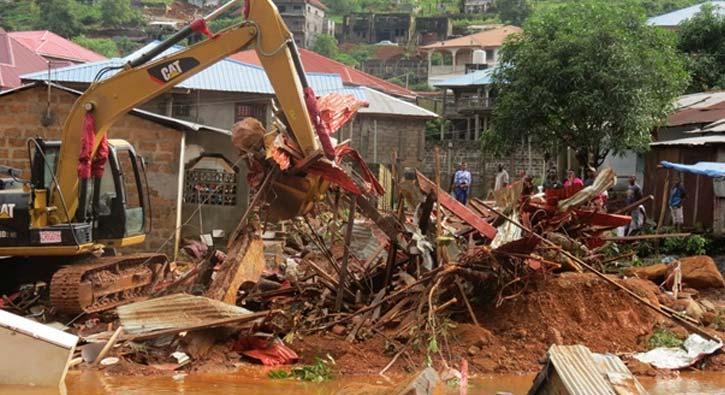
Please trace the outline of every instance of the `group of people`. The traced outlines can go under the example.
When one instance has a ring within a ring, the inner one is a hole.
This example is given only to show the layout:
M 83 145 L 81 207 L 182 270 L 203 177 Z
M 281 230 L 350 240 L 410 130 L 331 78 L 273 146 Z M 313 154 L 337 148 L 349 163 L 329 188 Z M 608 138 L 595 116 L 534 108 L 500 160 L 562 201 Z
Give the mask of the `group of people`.
M 462 162 L 458 167 L 456 171 L 453 175 L 449 189 L 449 192 L 452 192 L 456 200 L 465 205 L 468 201 L 472 182 L 472 176 L 467 167 L 467 162 Z M 498 164 L 498 172 L 496 173 L 495 180 L 494 190 L 498 190 L 504 188 L 509 185 L 509 176 L 503 165 L 504 164 Z
M 567 176 L 563 183 L 559 180 L 556 167 L 551 164 L 548 168 L 547 175 L 543 183 L 543 189 L 575 188 L 580 189 L 594 184 L 597 174 L 597 170 L 590 166 L 586 171 L 586 177 L 582 180 L 572 168 L 567 171 Z M 465 205 L 469 199 L 472 183 L 472 177 L 466 162 L 462 162 L 453 175 L 449 189 L 453 194 L 456 200 Z M 684 224 L 683 207 L 686 196 L 686 192 L 679 178 L 675 178 L 673 186 L 670 190 L 668 202 L 673 226 L 679 229 Z M 630 214 L 632 220 L 626 231 L 627 235 L 636 233 L 644 226 L 646 219 L 646 213 L 643 205 L 639 204 L 631 209 Z M 630 176 L 628 180 L 628 186 L 624 203 L 629 206 L 643 199 L 642 187 L 638 184 L 636 176 Z M 506 188 L 510 183 L 509 175 L 503 164 L 499 163 L 497 167 L 497 172 L 494 179 L 494 191 Z M 536 187 L 531 176 L 521 172 L 520 177 L 523 181 L 523 187 L 522 194 L 529 195 L 536 193 Z M 603 208 L 608 197 L 605 191 L 602 196 L 596 198 L 594 202 Z

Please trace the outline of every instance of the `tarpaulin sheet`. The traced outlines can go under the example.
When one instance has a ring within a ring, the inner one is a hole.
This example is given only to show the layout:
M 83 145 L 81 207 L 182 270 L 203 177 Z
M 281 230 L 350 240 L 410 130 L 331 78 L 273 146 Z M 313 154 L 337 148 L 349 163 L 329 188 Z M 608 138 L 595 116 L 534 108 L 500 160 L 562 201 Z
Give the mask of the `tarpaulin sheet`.
M 650 364 L 658 368 L 667 369 L 680 369 L 688 367 L 692 365 L 706 355 L 712 354 L 723 346 L 723 343 L 705 339 L 697 334 L 691 334 L 685 341 L 682 348 L 672 348 L 662 347 L 656 348 L 648 352 L 635 354 L 633 357 L 642 362 Z
M 725 177 L 725 162 L 699 162 L 693 165 L 689 165 L 674 163 L 666 161 L 661 161 L 661 165 L 666 168 L 676 170 L 682 172 L 686 172 L 701 175 L 703 175 L 714 178 L 718 178 Z

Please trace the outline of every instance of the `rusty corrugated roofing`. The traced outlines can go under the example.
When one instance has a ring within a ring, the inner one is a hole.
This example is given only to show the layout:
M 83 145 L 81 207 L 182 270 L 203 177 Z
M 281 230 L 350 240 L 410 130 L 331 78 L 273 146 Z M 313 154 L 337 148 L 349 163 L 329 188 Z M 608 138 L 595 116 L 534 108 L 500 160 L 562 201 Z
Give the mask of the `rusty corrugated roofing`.
M 137 334 L 162 330 L 187 327 L 197 325 L 201 325 L 224 319 L 246 316 L 253 313 L 246 309 L 204 297 L 185 294 L 176 294 L 121 306 L 117 308 L 117 313 L 126 333 Z
M 725 98 L 722 99 L 724 100 L 705 107 L 696 106 L 683 108 L 673 113 L 668 117 L 667 126 L 677 126 L 695 124 L 708 124 L 719 120 L 725 118 Z
M 463 47 L 470 47 L 493 48 L 500 47 L 509 35 L 522 32 L 524 30 L 519 27 L 508 25 L 499 26 L 473 34 L 438 42 L 421 47 L 421 49 L 426 50 L 445 49 Z
M 47 61 L 43 58 L 32 51 L 13 38 L 0 27 L 0 90 L 14 88 L 21 85 L 20 75 L 31 72 L 47 69 Z
M 40 31 L 21 31 L 8 33 L 10 36 L 37 54 L 45 57 L 68 60 L 74 63 L 79 63 L 97 61 L 106 59 L 105 57 L 97 53 L 47 30 Z
M 589 349 L 582 345 L 563 346 L 559 345 L 552 345 L 548 352 L 548 364 L 535 380 L 534 386 L 530 389 L 529 394 L 546 393 L 550 391 L 561 391 L 573 395 L 616 395 L 622 391 L 626 393 L 646 395 L 646 391 L 626 367 L 619 358 L 613 355 L 599 355 L 591 353 Z M 558 376 L 559 381 L 553 381 L 549 378 L 554 374 Z M 560 385 L 565 388 L 548 388 L 546 387 Z

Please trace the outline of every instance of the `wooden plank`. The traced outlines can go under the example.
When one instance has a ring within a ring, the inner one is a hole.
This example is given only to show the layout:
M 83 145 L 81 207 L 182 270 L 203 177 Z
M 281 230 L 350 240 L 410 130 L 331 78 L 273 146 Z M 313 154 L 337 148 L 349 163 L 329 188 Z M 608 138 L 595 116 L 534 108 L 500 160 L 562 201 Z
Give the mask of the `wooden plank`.
M 667 238 L 686 237 L 692 234 L 690 233 L 666 233 L 662 234 L 653 234 L 641 235 L 625 236 L 607 237 L 603 237 L 602 240 L 607 241 L 630 241 L 645 240 Z
M 354 224 L 355 215 L 357 204 L 357 199 L 354 195 L 351 199 L 350 204 L 348 220 L 344 243 L 345 247 L 341 268 L 339 276 L 338 287 L 335 306 L 335 311 L 340 311 L 342 306 L 344 288 L 346 289 L 347 276 L 348 272 L 348 266 L 350 254 L 350 246 Z
M 222 265 L 222 270 L 218 271 L 218 276 L 214 281 L 207 292 L 207 296 L 212 299 L 219 300 L 232 305 L 236 304 L 237 293 L 240 287 L 245 283 L 256 283 L 261 275 L 265 267 L 264 248 L 262 239 L 248 239 L 250 235 L 245 235 L 243 239 L 238 241 L 234 248 L 230 250 L 230 254 Z
M 447 193 L 439 189 L 440 204 L 456 216 L 471 226 L 484 236 L 492 240 L 496 236 L 497 230 L 491 225 L 470 209 L 460 203 Z M 430 193 L 435 191 L 435 184 L 418 171 L 416 171 L 416 175 L 420 189 L 424 193 Z

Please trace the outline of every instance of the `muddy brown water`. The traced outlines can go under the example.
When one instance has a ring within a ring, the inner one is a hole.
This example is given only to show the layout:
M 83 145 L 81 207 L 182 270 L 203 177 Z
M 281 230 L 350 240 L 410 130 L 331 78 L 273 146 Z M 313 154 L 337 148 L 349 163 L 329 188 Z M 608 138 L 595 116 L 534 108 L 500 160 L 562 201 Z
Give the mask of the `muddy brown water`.
M 86 371 L 88 372 L 70 372 L 66 380 L 67 387 L 64 391 L 55 389 L 12 386 L 0 386 L 0 395 L 20 394 L 35 395 L 104 395 L 108 394 L 129 395 L 168 394 L 201 395 L 222 395 L 235 394 L 258 395 L 297 394 L 342 394 L 346 395 L 363 394 L 385 394 L 386 390 L 399 381 L 394 379 L 387 381 L 379 377 L 344 377 L 325 383 L 308 383 L 289 380 L 272 380 L 262 377 L 251 377 L 239 374 L 216 375 L 208 374 L 181 375 L 173 376 L 131 377 L 107 376 L 102 373 Z M 663 380 L 642 377 L 641 382 L 652 395 L 677 394 L 697 394 L 704 395 L 725 394 L 725 373 L 684 373 L 680 378 Z M 471 380 L 468 394 L 495 394 L 499 392 L 509 392 L 513 394 L 526 394 L 533 380 L 533 375 L 493 375 L 477 377 Z M 448 394 L 458 394 L 457 389 L 449 389 Z

